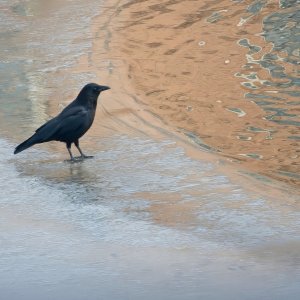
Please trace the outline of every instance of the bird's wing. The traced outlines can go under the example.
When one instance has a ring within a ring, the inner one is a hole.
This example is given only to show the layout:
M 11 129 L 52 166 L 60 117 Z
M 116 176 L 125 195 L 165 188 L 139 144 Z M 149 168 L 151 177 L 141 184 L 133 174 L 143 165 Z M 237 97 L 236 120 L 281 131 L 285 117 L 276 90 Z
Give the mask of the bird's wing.
M 59 124 L 56 129 L 56 130 L 53 135 L 53 139 L 59 140 L 70 139 L 76 139 L 83 135 L 90 126 L 90 119 L 88 111 L 86 109 L 82 108 L 83 109 L 74 109 L 72 113 L 69 112 L 61 116 L 59 116 Z
M 36 130 L 35 132 L 37 133 L 41 131 L 44 127 L 54 125 L 55 121 L 56 123 L 56 118 L 58 117 L 54 117 L 54 118 L 48 121 L 41 126 L 37 129 Z
M 73 104 L 73 102 L 66 107 L 63 110 L 59 115 L 51 119 L 37 129 L 36 130 L 35 132 L 39 132 L 42 128 L 52 126 L 54 126 L 57 121 L 57 119 L 61 119 L 62 117 L 66 117 L 70 115 L 75 115 L 83 110 L 82 106 L 77 106 L 71 107 L 71 104 Z
M 64 137 L 73 132 L 75 132 L 82 127 L 84 127 L 87 121 L 88 111 L 84 107 L 80 106 L 75 106 L 68 109 L 64 111 L 60 114 L 54 118 L 50 120 L 36 130 L 36 135 L 39 136 L 42 141 L 59 140 Z

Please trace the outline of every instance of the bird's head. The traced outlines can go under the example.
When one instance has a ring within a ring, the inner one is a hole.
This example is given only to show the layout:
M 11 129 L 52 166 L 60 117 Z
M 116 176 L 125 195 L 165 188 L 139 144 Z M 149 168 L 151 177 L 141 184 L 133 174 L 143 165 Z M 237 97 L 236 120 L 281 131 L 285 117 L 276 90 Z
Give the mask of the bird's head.
M 85 102 L 89 102 L 91 101 L 92 103 L 96 102 L 98 97 L 101 92 L 106 90 L 110 89 L 110 87 L 96 84 L 97 83 L 90 83 L 86 85 L 85 85 L 80 92 L 77 98 Z
M 92 95 L 98 97 L 99 94 L 103 91 L 110 89 L 110 87 L 96 84 L 97 83 L 90 83 L 86 85 L 85 85 L 82 90 L 83 92 L 84 90 L 87 95 Z

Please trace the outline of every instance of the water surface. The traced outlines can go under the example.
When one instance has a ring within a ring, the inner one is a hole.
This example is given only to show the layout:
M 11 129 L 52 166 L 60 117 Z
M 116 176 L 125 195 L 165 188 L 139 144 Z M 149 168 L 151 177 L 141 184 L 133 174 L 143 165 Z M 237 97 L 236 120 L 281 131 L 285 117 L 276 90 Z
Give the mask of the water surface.
M 103 128 L 110 125 L 98 120 L 91 131 L 83 138 L 82 147 L 89 154 L 95 155 L 94 159 L 72 164 L 64 161 L 68 157 L 64 144 L 56 143 L 36 146 L 16 156 L 12 154 L 15 145 L 32 133 L 34 129 L 59 111 L 85 82 L 98 78 L 89 68 L 74 72 L 72 66 L 79 62 L 77 58 L 92 51 L 91 18 L 102 11 L 101 3 L 94 1 L 53 2 L 54 7 L 39 7 L 40 1 L 4 1 L 1 5 L 1 55 L 0 82 L 1 86 L 0 127 L 0 179 L 2 192 L 0 198 L 0 289 L 3 299 L 198 299 L 269 299 L 298 299 L 300 278 L 299 235 L 300 230 L 299 199 L 295 193 L 261 193 L 252 191 L 218 167 L 213 160 L 196 160 L 187 156 L 185 151 L 170 135 L 158 140 L 146 134 L 147 130 L 129 130 L 116 118 L 120 131 L 112 130 L 104 135 Z M 276 189 L 272 181 L 266 181 L 265 189 Z M 101 103 L 97 117 L 106 108 Z

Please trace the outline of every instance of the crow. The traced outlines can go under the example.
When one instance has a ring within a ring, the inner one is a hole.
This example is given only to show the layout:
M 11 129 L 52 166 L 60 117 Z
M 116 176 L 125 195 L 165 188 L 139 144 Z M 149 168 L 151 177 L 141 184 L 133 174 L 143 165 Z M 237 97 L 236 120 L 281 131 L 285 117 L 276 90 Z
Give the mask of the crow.
M 64 142 L 70 155 L 71 161 L 75 160 L 71 151 L 71 146 L 73 142 L 80 153 L 82 159 L 90 156 L 85 156 L 79 146 L 79 140 L 87 131 L 91 126 L 94 120 L 96 109 L 98 96 L 103 91 L 110 89 L 108 86 L 103 86 L 93 83 L 89 83 L 82 88 L 76 99 L 63 109 L 61 113 L 38 128 L 34 134 L 29 138 L 15 148 L 14 155 L 36 144 L 52 141 L 57 141 Z

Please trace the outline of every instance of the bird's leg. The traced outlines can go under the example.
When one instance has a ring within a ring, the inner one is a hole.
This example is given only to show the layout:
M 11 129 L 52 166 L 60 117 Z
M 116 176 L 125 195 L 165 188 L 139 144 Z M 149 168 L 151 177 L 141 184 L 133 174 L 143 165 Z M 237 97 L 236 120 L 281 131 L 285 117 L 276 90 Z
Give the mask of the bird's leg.
M 74 157 L 73 156 L 71 150 L 71 143 L 67 143 L 66 146 L 70 156 L 70 161 L 75 161 Z
M 75 140 L 77 141 L 74 141 L 74 143 L 76 147 L 80 153 L 81 154 L 81 158 L 93 158 L 93 156 L 88 156 L 83 153 L 79 146 L 79 140 Z

